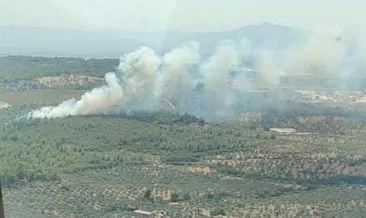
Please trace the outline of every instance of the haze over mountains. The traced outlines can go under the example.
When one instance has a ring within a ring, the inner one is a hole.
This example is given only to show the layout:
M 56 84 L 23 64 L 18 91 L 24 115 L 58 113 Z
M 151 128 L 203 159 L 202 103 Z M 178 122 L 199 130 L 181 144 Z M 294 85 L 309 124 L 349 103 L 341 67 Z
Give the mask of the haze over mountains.
M 111 57 L 116 58 L 120 57 L 124 52 L 130 52 L 137 49 L 142 46 L 149 46 L 159 53 L 165 53 L 180 44 L 193 40 L 200 43 L 202 55 L 210 54 L 214 51 L 215 47 L 220 41 L 229 39 L 238 42 L 242 41 L 245 38 L 251 41 L 254 46 L 261 46 L 272 50 L 280 49 L 297 42 L 307 36 L 307 32 L 299 29 L 265 23 L 258 25 L 246 26 L 235 30 L 218 32 L 136 32 L 115 29 L 89 30 L 60 29 L 12 26 L 6 26 L 0 27 L 0 55 L 18 55 L 41 56 L 63 56 L 93 58 Z

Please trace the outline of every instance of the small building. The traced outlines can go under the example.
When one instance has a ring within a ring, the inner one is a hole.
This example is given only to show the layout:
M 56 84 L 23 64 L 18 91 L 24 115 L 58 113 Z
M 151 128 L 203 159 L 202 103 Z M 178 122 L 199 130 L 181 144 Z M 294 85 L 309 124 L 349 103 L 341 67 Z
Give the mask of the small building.
M 270 131 L 282 134 L 292 134 L 296 132 L 298 130 L 291 128 L 270 128 Z
M 152 218 L 153 216 L 153 212 L 140 210 L 135 210 L 133 213 L 133 217 L 136 218 Z
M 3 108 L 5 109 L 11 107 L 11 105 L 9 103 L 5 102 L 0 102 L 0 109 L 4 109 Z
M 135 210 L 133 213 L 133 218 L 165 218 L 166 216 L 166 214 L 162 211 L 154 211 L 150 212 L 152 211 Z

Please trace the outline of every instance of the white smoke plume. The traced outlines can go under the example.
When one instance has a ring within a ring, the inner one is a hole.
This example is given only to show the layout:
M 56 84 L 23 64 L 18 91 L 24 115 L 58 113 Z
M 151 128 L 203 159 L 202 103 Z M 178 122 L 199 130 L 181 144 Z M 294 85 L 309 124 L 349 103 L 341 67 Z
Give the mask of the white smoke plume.
M 76 100 L 75 98 L 68 100 L 55 107 L 44 107 L 38 110 L 31 111 L 28 115 L 28 118 L 56 118 L 61 117 L 82 115 L 95 114 L 99 114 L 104 113 L 115 108 L 119 106 L 123 96 L 123 92 L 118 77 L 113 73 L 107 73 L 105 76 L 105 80 L 107 85 L 97 88 L 93 89 L 92 91 L 88 92 L 81 96 L 80 100 Z
M 257 65 L 256 70 L 257 74 L 256 79 L 256 87 L 260 89 L 266 89 L 268 90 L 273 89 L 279 86 L 280 84 L 281 71 L 275 63 L 274 58 L 274 54 L 270 52 L 266 51 L 262 51 L 258 54 L 257 59 Z
M 196 42 L 192 42 L 187 45 L 182 46 L 172 50 L 171 52 L 164 55 L 163 60 L 164 67 L 159 82 L 159 88 L 158 95 L 159 95 L 171 100 L 175 104 L 182 105 L 189 92 L 195 87 L 193 72 L 191 72 L 193 67 L 199 64 L 200 59 L 199 50 L 199 44 Z
M 366 59 L 359 50 L 348 55 L 351 50 L 344 39 L 343 33 L 332 32 L 328 34 L 314 33 L 305 43 L 299 44 L 295 47 L 284 51 L 271 51 L 260 47 L 256 48 L 247 40 L 237 43 L 227 41 L 219 45 L 214 54 L 204 61 L 201 57 L 198 43 L 194 42 L 183 45 L 160 57 L 151 48 L 143 47 L 134 52 L 126 54 L 121 57 L 117 75 L 109 72 L 105 78 L 107 84 L 84 94 L 80 100 L 71 99 L 53 107 L 46 107 L 30 112 L 27 118 L 51 118 L 92 114 L 105 114 L 120 111 L 132 112 L 137 111 L 151 111 L 165 109 L 167 105 L 172 110 L 191 113 L 202 116 L 208 114 L 215 116 L 219 113 L 231 114 L 237 104 L 246 105 L 245 98 L 243 96 L 256 89 L 270 89 L 274 91 L 281 85 L 281 78 L 292 74 L 303 73 L 309 74 L 313 81 L 325 81 L 331 78 L 342 82 L 346 71 L 353 73 L 362 67 Z M 247 78 L 247 72 L 256 74 L 254 78 Z
M 322 31 L 313 33 L 307 41 L 303 44 L 294 49 L 291 54 L 292 58 L 291 58 L 289 71 L 294 73 L 307 74 L 309 75 L 312 83 L 320 82 L 318 83 L 327 82 L 330 78 L 335 79 L 340 79 L 344 71 L 343 71 L 345 52 L 345 45 L 343 41 L 342 42 L 343 37 L 342 33 L 336 30 L 337 31 L 327 31 Z
M 343 79 L 347 80 L 348 85 L 354 87 L 359 87 L 364 82 L 360 80 L 355 78 L 366 77 L 366 34 L 364 31 L 363 33 L 355 35 L 352 34 L 350 38 L 349 36 L 348 43 L 349 45 L 346 51 L 346 56 L 344 62 L 344 70 Z
M 236 100 L 233 94 L 235 90 L 245 90 L 242 88 L 251 86 L 243 75 L 232 76 L 232 68 L 243 63 L 250 54 L 248 41 L 244 41 L 239 45 L 227 40 L 218 46 L 215 53 L 207 60 L 202 62 L 199 52 L 199 46 L 198 42 L 192 42 L 174 49 L 160 58 L 151 48 L 143 47 L 136 51 L 123 55 L 120 60 L 119 70 L 121 82 L 115 74 L 107 73 L 106 78 L 107 85 L 93 90 L 84 94 L 80 100 L 72 99 L 66 101 L 57 106 L 51 107 L 46 107 L 30 112 L 27 118 L 52 118 L 81 115 L 110 113 L 112 109 L 119 109 L 127 112 L 160 110 L 164 105 L 168 105 L 171 109 L 182 112 L 209 113 L 227 113 Z
M 229 106 L 231 102 L 230 91 L 233 88 L 229 85 L 230 73 L 231 68 L 239 63 L 239 59 L 237 51 L 233 47 L 231 43 L 219 46 L 215 54 L 203 65 L 201 69 L 203 77 L 204 89 L 204 107 L 208 109 L 222 109 Z
M 124 89 L 124 96 L 122 104 L 122 107 L 127 110 L 146 109 L 150 107 L 155 100 L 155 92 L 157 85 L 157 81 L 159 74 L 159 69 L 161 62 L 161 60 L 155 53 L 151 48 L 143 47 L 138 50 L 134 52 L 124 55 L 120 60 L 120 64 L 119 69 L 122 71 L 123 75 L 122 77 Z

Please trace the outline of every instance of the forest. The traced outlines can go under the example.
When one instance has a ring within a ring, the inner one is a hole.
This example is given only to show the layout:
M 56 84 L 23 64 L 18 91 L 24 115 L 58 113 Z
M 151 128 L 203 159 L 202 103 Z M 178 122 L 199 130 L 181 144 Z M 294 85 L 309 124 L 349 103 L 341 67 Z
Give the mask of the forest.
M 4 56 L 0 58 L 0 81 L 4 83 L 15 82 L 21 80 L 30 80 L 38 77 L 47 76 L 56 76 L 62 74 L 86 74 L 90 76 L 103 77 L 106 72 L 114 72 L 119 63 L 119 59 L 89 59 L 77 58 L 55 57 L 41 57 L 19 56 Z

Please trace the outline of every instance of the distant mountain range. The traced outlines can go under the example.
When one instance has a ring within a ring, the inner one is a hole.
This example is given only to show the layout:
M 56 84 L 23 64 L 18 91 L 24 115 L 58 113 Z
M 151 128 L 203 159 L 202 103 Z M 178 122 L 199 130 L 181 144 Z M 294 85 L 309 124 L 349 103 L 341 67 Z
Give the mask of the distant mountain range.
M 204 55 L 212 53 L 217 45 L 220 41 L 230 39 L 239 42 L 245 38 L 249 39 L 255 46 L 268 47 L 274 49 L 280 49 L 299 41 L 308 35 L 306 32 L 300 29 L 293 28 L 266 23 L 257 25 L 246 26 L 235 30 L 218 32 L 135 32 L 113 29 L 91 30 L 84 30 L 62 29 L 28 27 L 8 26 L 0 27 L 0 55 L 19 55 L 42 56 L 59 56 L 82 57 L 89 58 L 94 57 L 98 58 L 105 57 L 120 57 L 122 53 L 132 51 L 142 46 L 148 46 L 153 48 L 159 53 L 164 53 L 181 44 L 193 40 L 199 42 L 201 46 L 201 50 Z

